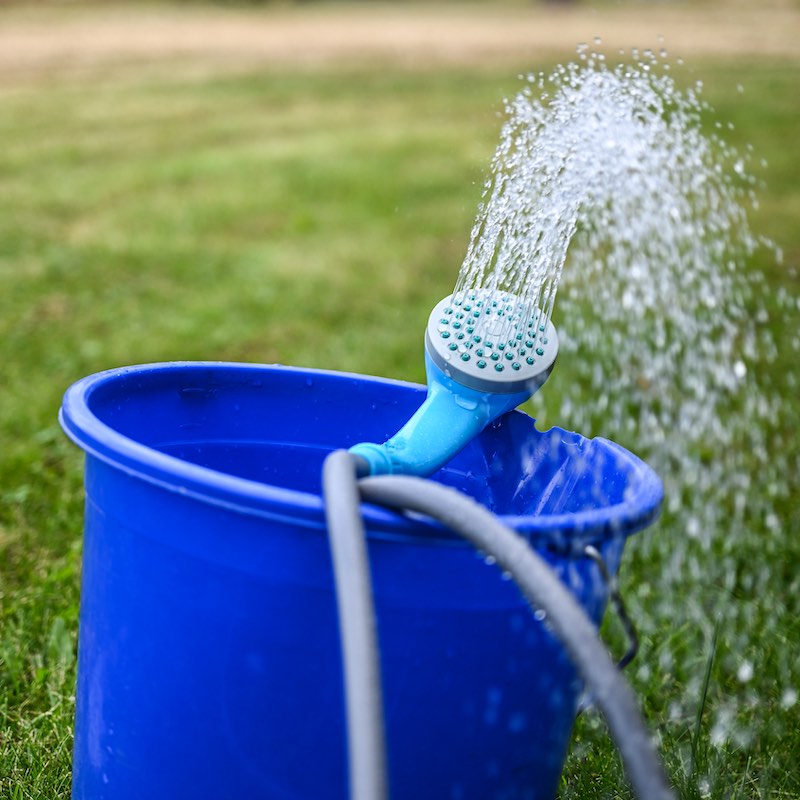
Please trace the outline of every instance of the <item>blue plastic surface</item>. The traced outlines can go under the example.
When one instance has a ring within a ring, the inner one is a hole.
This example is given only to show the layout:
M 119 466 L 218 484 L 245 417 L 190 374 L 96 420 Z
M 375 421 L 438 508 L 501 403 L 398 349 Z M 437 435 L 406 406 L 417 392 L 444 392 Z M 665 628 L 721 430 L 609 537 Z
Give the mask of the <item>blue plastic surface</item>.
M 74 800 L 267 800 L 343 800 L 347 795 L 345 721 L 335 597 L 320 494 L 321 464 L 327 452 L 365 440 L 384 441 L 425 399 L 424 387 L 352 375 L 255 365 L 176 363 L 117 369 L 86 378 L 68 389 L 61 412 L 62 427 L 86 452 L 86 514 L 81 606 L 73 791 Z M 553 798 L 561 769 L 580 688 L 567 658 L 510 582 L 466 545 L 436 525 L 367 506 L 366 515 L 381 647 L 391 791 L 394 798 Z M 591 541 L 616 570 L 626 536 L 655 518 L 661 498 L 661 483 L 647 466 L 618 446 L 554 429 L 540 434 L 526 415 L 515 412 L 492 424 L 434 478 L 465 490 L 526 534 L 599 623 L 607 596 L 597 568 L 579 552 Z

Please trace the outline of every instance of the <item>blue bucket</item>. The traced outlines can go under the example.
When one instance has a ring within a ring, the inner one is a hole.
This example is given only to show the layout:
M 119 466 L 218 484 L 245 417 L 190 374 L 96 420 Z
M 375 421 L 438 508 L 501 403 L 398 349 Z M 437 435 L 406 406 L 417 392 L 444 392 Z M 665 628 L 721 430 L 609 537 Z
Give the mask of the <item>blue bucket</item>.
M 209 363 L 168 363 L 116 369 L 79 380 L 65 395 L 60 420 L 66 432 L 86 453 L 86 499 L 73 786 L 75 800 L 222 800 L 343 800 L 347 795 L 347 757 L 340 646 L 333 581 L 320 492 L 322 461 L 331 450 L 390 437 L 425 398 L 424 387 L 375 378 L 274 366 Z M 562 649 L 535 617 L 517 589 L 471 548 L 432 522 L 365 506 L 381 652 L 391 793 L 393 798 L 553 798 L 573 723 L 580 684 Z M 655 518 L 661 498 L 661 482 L 645 464 L 613 443 L 555 429 L 541 433 L 526 414 L 511 413 L 495 423 L 434 477 L 477 498 L 532 541 L 599 625 L 606 601 L 606 586 L 583 547 L 592 543 L 616 571 L 626 537 Z

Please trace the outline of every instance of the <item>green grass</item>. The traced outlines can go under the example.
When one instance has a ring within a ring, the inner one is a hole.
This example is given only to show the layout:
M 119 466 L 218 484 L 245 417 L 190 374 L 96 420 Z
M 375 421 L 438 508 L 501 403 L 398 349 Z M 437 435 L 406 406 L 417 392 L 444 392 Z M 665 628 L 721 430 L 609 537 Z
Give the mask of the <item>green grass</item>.
M 465 248 L 483 177 L 497 139 L 501 99 L 518 86 L 512 70 L 406 71 L 382 68 L 334 72 L 273 70 L 204 75 L 172 66 L 139 72 L 123 69 L 0 85 L 0 798 L 64 798 L 68 797 L 82 524 L 81 457 L 56 426 L 62 391 L 77 378 L 115 365 L 174 359 L 230 359 L 321 367 L 421 380 L 420 334 L 432 303 L 450 291 Z M 738 562 L 743 570 L 764 561 L 763 596 L 738 586 L 730 599 L 751 609 L 749 631 L 700 629 L 681 619 L 681 598 L 676 598 L 674 624 L 653 630 L 644 622 L 643 652 L 630 673 L 682 798 L 800 798 L 800 737 L 796 709 L 780 704 L 786 688 L 800 689 L 798 668 L 800 540 L 790 524 L 767 544 L 755 530 Z M 796 295 L 800 254 L 800 165 L 795 157 L 800 123 L 796 102 L 798 65 L 738 62 L 694 65 L 720 115 L 737 123 L 732 136 L 771 162 L 754 225 L 784 247 L 787 265 L 779 271 L 764 263 L 769 289 L 785 286 Z M 625 797 L 618 759 L 595 715 L 580 718 L 562 789 L 562 798 Z M 774 334 L 786 348 L 765 376 L 779 391 L 790 393 L 791 332 L 775 321 Z M 626 586 L 641 584 L 660 563 L 635 550 L 623 566 Z M 717 743 L 712 728 L 731 700 L 742 737 Z M 759 672 L 745 687 L 736 679 L 737 647 L 744 641 Z M 693 716 L 670 717 L 675 698 L 694 709 Z M 721 588 L 709 585 L 709 608 L 717 602 Z M 548 413 L 557 419 L 558 397 L 549 397 Z M 658 536 L 680 535 L 665 522 Z

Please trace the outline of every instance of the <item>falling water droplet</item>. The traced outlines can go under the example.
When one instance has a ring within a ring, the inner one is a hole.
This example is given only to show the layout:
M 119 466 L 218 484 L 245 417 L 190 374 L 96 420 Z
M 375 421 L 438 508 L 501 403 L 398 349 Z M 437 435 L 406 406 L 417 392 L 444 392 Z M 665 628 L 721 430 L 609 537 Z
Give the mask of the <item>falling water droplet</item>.
M 746 659 L 739 666 L 737 670 L 737 679 L 742 683 L 748 683 L 753 677 L 754 671 L 752 663 Z

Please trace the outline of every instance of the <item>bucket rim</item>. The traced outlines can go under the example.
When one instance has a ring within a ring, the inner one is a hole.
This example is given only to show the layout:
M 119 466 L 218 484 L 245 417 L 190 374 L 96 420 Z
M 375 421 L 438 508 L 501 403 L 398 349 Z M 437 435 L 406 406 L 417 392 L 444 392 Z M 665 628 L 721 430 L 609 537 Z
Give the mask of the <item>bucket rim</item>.
M 325 529 L 324 507 L 321 496 L 313 492 L 275 486 L 199 465 L 165 453 L 125 435 L 100 419 L 90 407 L 92 394 L 115 381 L 172 372 L 237 371 L 245 378 L 277 373 L 400 387 L 424 393 L 426 387 L 411 382 L 330 370 L 271 364 L 219 361 L 173 361 L 141 364 L 111 368 L 79 379 L 66 390 L 59 413 L 59 422 L 67 436 L 88 455 L 139 479 L 196 500 L 249 515 L 286 519 L 307 528 Z M 535 544 L 556 551 L 581 551 L 588 544 L 613 538 L 623 538 L 647 526 L 657 518 L 663 497 L 663 488 L 659 477 L 647 464 L 622 446 L 602 437 L 589 438 L 555 427 L 550 429 L 603 447 L 637 477 L 624 500 L 601 508 L 559 514 L 523 515 L 497 514 L 499 519 Z M 369 537 L 424 540 L 437 544 L 467 545 L 437 522 L 425 518 L 406 516 L 365 502 L 362 509 Z

